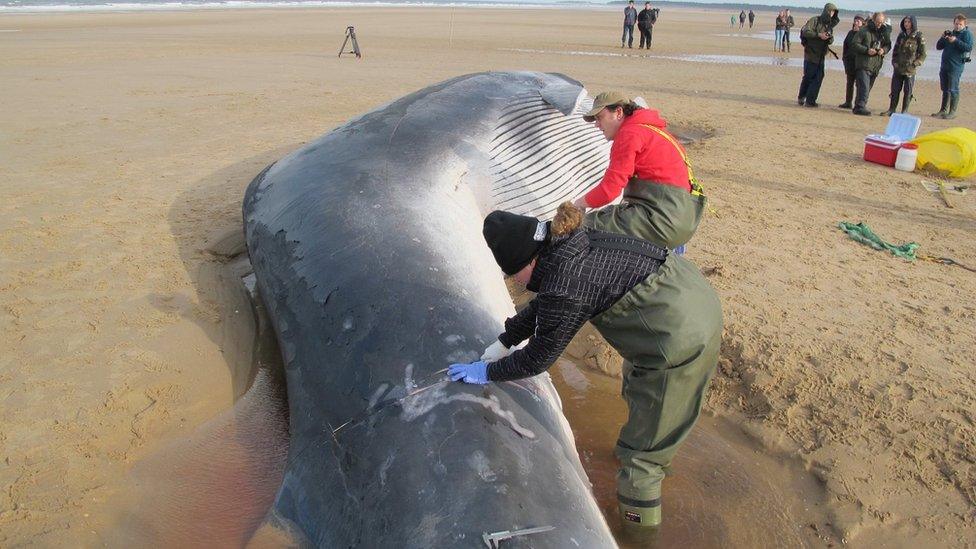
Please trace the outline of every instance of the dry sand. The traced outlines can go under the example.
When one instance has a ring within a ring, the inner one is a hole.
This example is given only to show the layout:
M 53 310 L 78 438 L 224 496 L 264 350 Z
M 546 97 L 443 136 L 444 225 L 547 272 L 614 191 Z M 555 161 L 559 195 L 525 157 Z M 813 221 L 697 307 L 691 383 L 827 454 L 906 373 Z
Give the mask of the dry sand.
M 976 274 L 927 262 L 908 263 L 849 241 L 835 226 L 840 220 L 865 221 L 890 241 L 919 241 L 924 252 L 976 265 L 976 201 L 970 193 L 947 208 L 919 185 L 926 178 L 861 162 L 862 136 L 882 130 L 885 119 L 856 117 L 831 107 L 842 101 L 842 74 L 828 72 L 819 110 L 796 107 L 797 68 L 680 63 L 618 49 L 619 16 L 612 11 L 380 8 L 29 15 L 0 15 L 0 47 L 2 185 L 0 203 L 0 546 L 98 545 L 113 527 L 105 507 L 125 491 L 124 472 L 165 442 L 187 434 L 231 405 L 249 383 L 234 307 L 213 273 L 221 260 L 207 249 L 239 228 L 243 188 L 263 166 L 358 113 L 451 76 L 477 71 L 521 69 L 562 72 L 582 81 L 593 93 L 611 87 L 642 95 L 675 122 L 716 132 L 713 138 L 689 150 L 714 207 L 689 250 L 722 295 L 727 327 L 722 359 L 707 408 L 738 423 L 770 455 L 799 462 L 825 485 L 827 514 L 808 519 L 822 539 L 865 545 L 976 546 L 976 330 Z M 728 32 L 728 13 L 668 10 L 655 30 L 654 52 L 767 55 L 771 42 L 714 35 Z M 923 131 L 976 122 L 976 87 L 964 84 L 959 119 L 953 123 L 924 117 Z M 345 25 L 356 25 L 366 58 L 336 58 Z M 937 110 L 938 83 L 918 82 L 916 113 Z M 871 99 L 875 111 L 885 106 L 888 81 L 881 79 Z M 923 23 L 931 42 L 946 22 Z M 564 55 L 571 51 L 602 52 L 608 56 Z

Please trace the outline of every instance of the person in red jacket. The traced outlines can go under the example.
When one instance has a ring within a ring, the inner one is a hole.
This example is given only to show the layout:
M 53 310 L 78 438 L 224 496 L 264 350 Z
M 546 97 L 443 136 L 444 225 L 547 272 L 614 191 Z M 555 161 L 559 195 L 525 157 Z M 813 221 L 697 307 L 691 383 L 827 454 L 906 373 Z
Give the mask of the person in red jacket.
M 612 144 L 609 165 L 600 183 L 573 203 L 581 209 L 600 208 L 613 201 L 623 193 L 623 202 L 587 214 L 586 225 L 597 230 L 635 236 L 670 249 L 684 245 L 694 235 L 704 210 L 706 200 L 694 179 L 684 148 L 666 129 L 667 123 L 656 110 L 640 107 L 624 94 L 617 92 L 604 92 L 595 97 L 593 108 L 584 117 L 585 121 L 594 122 Z

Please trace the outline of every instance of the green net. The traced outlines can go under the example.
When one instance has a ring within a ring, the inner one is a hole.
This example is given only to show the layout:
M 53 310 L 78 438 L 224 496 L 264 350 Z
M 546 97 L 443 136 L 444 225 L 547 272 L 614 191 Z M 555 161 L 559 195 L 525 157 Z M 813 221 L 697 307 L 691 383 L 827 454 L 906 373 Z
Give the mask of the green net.
M 839 228 L 847 233 L 850 238 L 855 241 L 872 247 L 877 250 L 886 250 L 896 256 L 906 260 L 913 261 L 917 259 L 916 251 L 919 247 L 919 243 L 911 242 L 900 245 L 896 245 L 886 242 L 877 235 L 863 222 L 855 224 L 846 222 L 839 222 Z

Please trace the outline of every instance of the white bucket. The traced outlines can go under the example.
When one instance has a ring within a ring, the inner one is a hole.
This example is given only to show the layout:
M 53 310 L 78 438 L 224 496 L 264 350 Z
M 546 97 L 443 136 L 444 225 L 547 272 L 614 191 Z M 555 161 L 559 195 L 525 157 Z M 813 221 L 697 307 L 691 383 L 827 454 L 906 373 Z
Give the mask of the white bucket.
M 917 145 L 910 143 L 906 143 L 901 146 L 898 151 L 894 168 L 898 170 L 910 172 L 915 170 L 917 159 Z

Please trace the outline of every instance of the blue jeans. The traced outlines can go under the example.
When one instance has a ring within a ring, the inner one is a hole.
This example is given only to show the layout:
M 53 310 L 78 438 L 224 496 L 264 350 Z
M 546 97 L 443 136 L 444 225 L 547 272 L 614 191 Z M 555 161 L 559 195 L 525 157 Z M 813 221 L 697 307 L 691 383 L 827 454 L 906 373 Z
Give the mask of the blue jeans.
M 783 29 L 775 29 L 775 37 L 774 50 L 778 50 L 782 48 L 784 31 Z
M 803 70 L 803 75 L 800 86 L 798 95 L 798 99 L 804 99 L 807 104 L 816 103 L 824 76 L 824 63 L 813 63 L 804 59 Z
M 633 36 L 634 24 L 623 24 L 622 46 L 626 42 L 629 47 L 632 47 L 633 40 Z
M 962 73 L 962 69 L 956 70 L 948 70 L 941 68 L 939 74 L 941 91 L 953 94 L 959 94 L 959 86 Z

